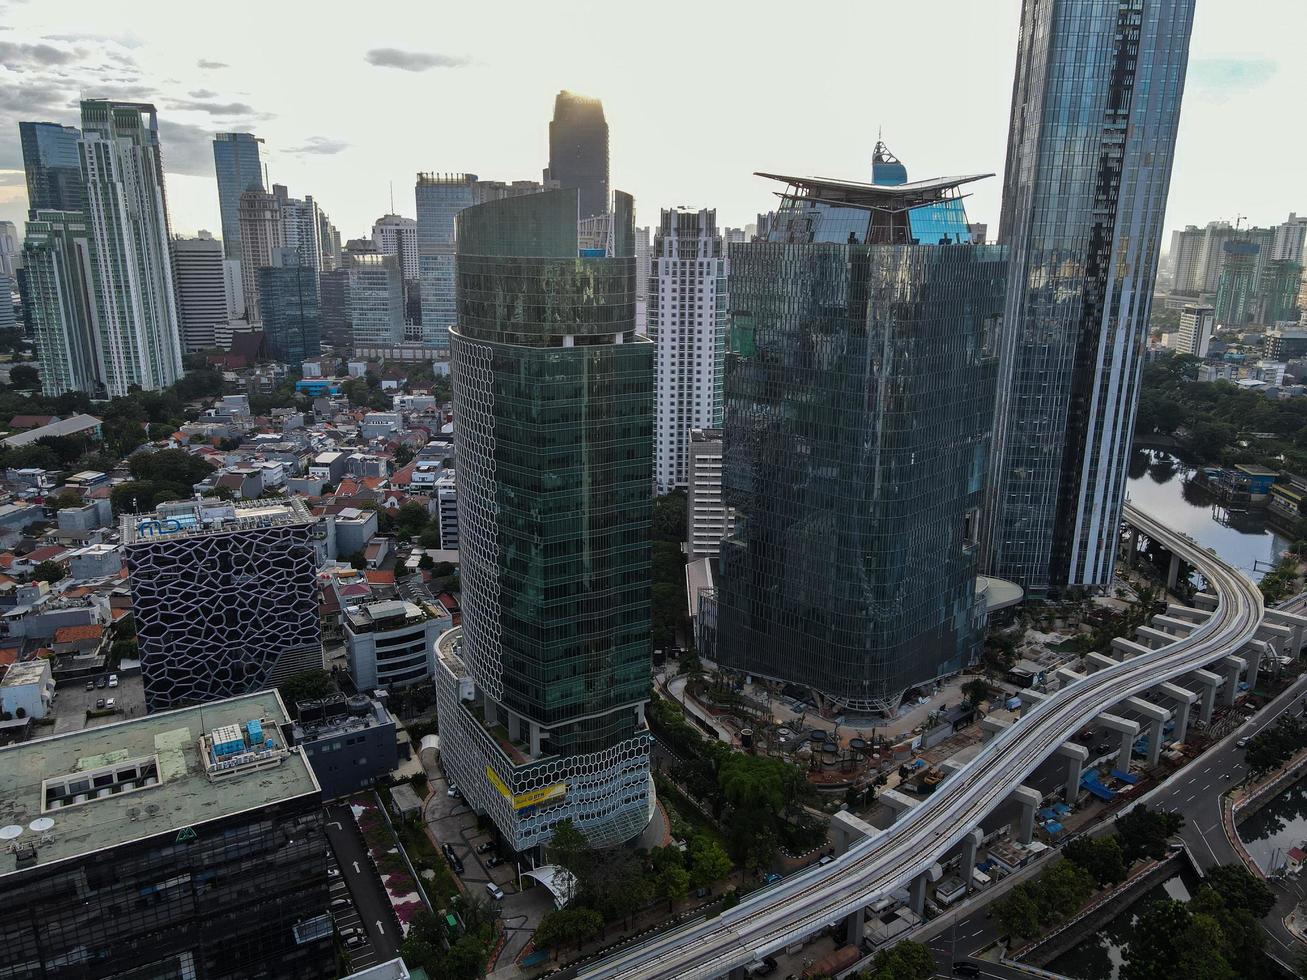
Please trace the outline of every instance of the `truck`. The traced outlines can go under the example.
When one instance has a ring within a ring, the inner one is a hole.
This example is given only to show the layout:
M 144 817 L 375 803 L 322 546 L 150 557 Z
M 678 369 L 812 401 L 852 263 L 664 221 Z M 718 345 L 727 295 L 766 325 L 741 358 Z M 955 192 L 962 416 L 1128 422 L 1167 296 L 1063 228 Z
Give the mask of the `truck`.
M 833 976 L 855 964 L 861 957 L 861 953 L 857 945 L 846 945 L 821 958 L 805 969 L 802 975 L 805 979 L 824 976 Z

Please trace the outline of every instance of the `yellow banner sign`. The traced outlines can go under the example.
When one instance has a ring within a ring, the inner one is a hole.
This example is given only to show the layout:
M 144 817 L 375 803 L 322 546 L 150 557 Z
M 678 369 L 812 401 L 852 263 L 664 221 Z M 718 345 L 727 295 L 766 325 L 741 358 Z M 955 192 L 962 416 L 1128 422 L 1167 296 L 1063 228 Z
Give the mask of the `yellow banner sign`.
M 510 801 L 515 811 L 563 798 L 566 793 L 566 782 L 560 782 L 544 787 L 522 793 L 514 794 L 491 766 L 486 766 L 487 778 L 500 794 Z

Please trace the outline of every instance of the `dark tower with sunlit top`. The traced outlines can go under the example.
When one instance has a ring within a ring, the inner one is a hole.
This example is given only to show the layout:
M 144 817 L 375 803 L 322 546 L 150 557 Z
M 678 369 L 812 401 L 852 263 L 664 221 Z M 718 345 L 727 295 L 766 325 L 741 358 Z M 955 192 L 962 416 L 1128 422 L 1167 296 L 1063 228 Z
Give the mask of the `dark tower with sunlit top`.
M 609 180 L 609 132 L 600 100 L 562 90 L 556 97 L 554 115 L 549 128 L 550 157 L 549 166 L 544 175 L 546 185 L 551 180 L 557 181 L 561 189 L 579 189 L 579 216 L 583 218 L 603 214 L 607 211 Z

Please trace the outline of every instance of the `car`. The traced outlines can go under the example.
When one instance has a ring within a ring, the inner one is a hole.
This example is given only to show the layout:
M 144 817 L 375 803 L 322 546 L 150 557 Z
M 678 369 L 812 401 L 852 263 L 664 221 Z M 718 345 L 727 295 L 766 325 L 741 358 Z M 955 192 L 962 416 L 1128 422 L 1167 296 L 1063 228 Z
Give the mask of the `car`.
M 346 938 L 344 943 L 348 951 L 355 951 L 367 945 L 367 939 L 362 936 L 351 936 Z
M 488 868 L 494 868 L 505 862 L 504 859 L 496 855 L 488 858 L 485 862 L 485 866 Z
M 820 866 L 824 866 L 833 863 L 835 859 L 832 855 L 826 854 L 821 857 L 818 862 Z
M 452 845 L 447 842 L 442 842 L 440 846 L 443 853 L 448 860 L 454 860 L 455 854 Z
M 464 863 L 456 856 L 451 859 L 451 864 L 455 873 L 461 876 L 464 874 Z
M 447 789 L 447 796 L 451 798 L 455 798 L 459 796 L 459 791 L 456 785 L 452 783 L 450 783 Z
M 102 689 L 108 687 L 108 677 L 102 676 L 97 679 L 96 683 L 96 687 Z
M 1112 744 L 1109 742 L 1101 742 L 1094 746 L 1094 752 L 1099 754 L 1109 752 L 1112 748 Z
M 495 901 L 502 901 L 506 895 L 501 888 L 493 882 L 486 882 L 486 890 Z
M 108 688 L 115 688 L 119 686 L 119 680 L 117 674 L 110 674 L 108 678 Z
M 1244 748 L 1248 745 L 1251 740 L 1251 736 L 1246 736 L 1239 738 L 1236 742 L 1236 746 L 1239 748 Z
M 343 911 L 352 907 L 352 904 L 348 898 L 342 897 L 333 899 L 330 903 L 330 906 L 333 911 Z
M 95 703 L 95 710 L 103 710 L 105 707 L 105 703 L 106 703 L 104 698 L 98 698 Z
M 333 866 L 328 868 L 328 873 L 329 877 L 334 878 L 340 877 L 341 873 L 338 867 Z
M 488 853 L 493 850 L 495 845 L 493 841 L 488 841 L 481 844 L 477 845 L 476 850 L 477 854 L 483 854 Z
M 95 690 L 95 680 L 87 680 L 85 687 L 86 691 L 91 691 Z
M 952 968 L 952 972 L 955 976 L 970 977 L 981 977 L 981 972 L 980 967 L 975 964 L 968 961 L 958 961 L 953 964 Z
M 781 880 L 781 875 L 774 873 L 769 873 L 764 880 L 764 885 L 770 885 Z
M 116 699 L 112 697 L 108 697 L 105 703 L 107 709 L 112 710 L 116 710 Z

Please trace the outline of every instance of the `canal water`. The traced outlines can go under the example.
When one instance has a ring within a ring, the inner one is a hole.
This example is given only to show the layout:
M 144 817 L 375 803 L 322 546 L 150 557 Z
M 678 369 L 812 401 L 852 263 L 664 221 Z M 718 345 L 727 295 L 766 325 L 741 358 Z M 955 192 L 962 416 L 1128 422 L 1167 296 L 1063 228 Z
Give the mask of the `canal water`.
M 1173 530 L 1186 533 L 1203 546 L 1213 549 L 1220 557 L 1242 569 L 1255 579 L 1259 579 L 1292 542 L 1269 527 L 1264 514 L 1256 511 L 1231 515 L 1202 487 L 1191 480 L 1195 469 L 1174 455 L 1156 450 L 1135 449 L 1131 456 L 1127 492 L 1128 499 L 1142 510 L 1160 520 Z
M 1198 886 L 1199 878 L 1185 863 L 1170 877 L 1159 882 L 1142 894 L 1093 935 L 1086 938 L 1080 945 L 1057 957 L 1046 966 L 1047 970 L 1081 980 L 1117 980 L 1124 960 L 1126 947 L 1130 941 L 1140 913 L 1155 901 L 1168 898 L 1187 902 Z
M 1264 871 L 1271 872 L 1284 864 L 1288 850 L 1294 847 L 1302 847 L 1307 838 L 1307 777 L 1290 785 L 1259 811 L 1239 824 L 1239 834 L 1249 854 Z

